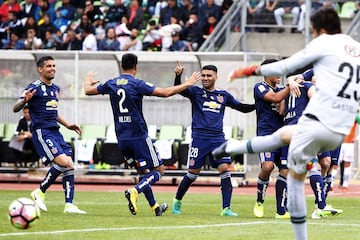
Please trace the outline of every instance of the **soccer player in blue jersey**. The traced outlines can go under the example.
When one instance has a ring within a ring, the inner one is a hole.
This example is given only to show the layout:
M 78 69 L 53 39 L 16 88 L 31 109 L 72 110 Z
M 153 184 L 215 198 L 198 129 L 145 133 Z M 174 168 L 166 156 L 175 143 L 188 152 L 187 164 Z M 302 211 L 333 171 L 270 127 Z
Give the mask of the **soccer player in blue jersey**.
M 14 112 L 19 112 L 27 103 L 33 124 L 32 138 L 36 151 L 45 165 L 52 164 L 45 177 L 38 188 L 31 193 L 31 196 L 42 211 L 48 211 L 45 202 L 45 192 L 55 181 L 60 174 L 63 174 L 62 180 L 65 197 L 65 206 L 64 213 L 70 213 L 85 214 L 87 213 L 73 204 L 74 192 L 74 170 L 72 158 L 72 148 L 64 140 L 59 130 L 59 123 L 71 130 L 73 130 L 80 134 L 81 130 L 79 126 L 68 122 L 58 114 L 58 105 L 60 88 L 52 82 L 55 77 L 56 68 L 54 60 L 51 56 L 43 56 L 37 62 L 37 69 L 40 75 L 39 79 L 34 81 L 26 87 L 22 95 L 13 108 Z
M 124 73 L 99 85 L 96 84 L 100 81 L 95 80 L 95 73 L 89 72 L 85 77 L 85 93 L 88 95 L 109 94 L 115 123 L 115 130 L 118 140 L 118 145 L 130 166 L 135 166 L 138 172 L 141 176 L 138 183 L 135 187 L 125 191 L 125 196 L 128 201 L 128 206 L 131 214 L 136 215 L 138 211 L 137 204 L 138 195 L 143 192 L 152 210 L 156 216 L 160 216 L 167 210 L 168 206 L 166 203 L 162 204 L 157 203 L 152 190 L 151 186 L 159 181 L 164 172 L 163 164 L 156 151 L 148 134 L 147 125 L 143 116 L 142 107 L 142 102 L 143 96 L 149 96 L 168 97 L 178 93 L 186 89 L 201 79 L 201 74 L 195 71 L 183 84 L 166 88 L 162 88 L 156 87 L 152 84 L 136 78 L 138 59 L 136 55 L 131 53 L 127 53 L 122 56 L 121 65 Z
M 233 79 L 240 77 L 256 75 L 272 76 L 278 74 L 287 74 L 312 63 L 316 77 L 316 91 L 304 111 L 297 124 L 285 126 L 270 136 L 266 136 L 256 140 L 247 142 L 245 148 L 251 152 L 283 146 L 290 143 L 288 158 L 289 173 L 287 178 L 288 190 L 288 207 L 294 234 L 296 240 L 304 240 L 308 239 L 306 219 L 306 206 L 304 186 L 309 165 L 317 161 L 316 156 L 319 152 L 333 150 L 341 144 L 344 138 L 351 130 L 359 105 L 359 71 L 360 44 L 349 36 L 341 33 L 341 21 L 335 9 L 325 7 L 313 12 L 310 17 L 313 40 L 303 49 L 288 58 L 275 63 L 268 64 L 261 66 L 249 66 L 238 69 L 229 77 Z M 243 152 L 222 146 L 223 152 Z
M 192 141 L 189 147 L 188 166 L 188 171 L 180 183 L 172 205 L 172 210 L 173 214 L 181 214 L 181 202 L 185 194 L 191 185 L 198 177 L 201 169 L 204 165 L 207 157 L 210 157 L 210 163 L 213 167 L 217 168 L 221 179 L 222 205 L 221 216 L 238 216 L 238 214 L 232 211 L 230 207 L 232 194 L 231 174 L 229 169 L 231 162 L 231 157 L 226 157 L 218 161 L 214 161 L 211 151 L 225 142 L 223 130 L 223 119 L 226 106 L 245 113 L 253 111 L 255 109 L 253 104 L 244 104 L 235 99 L 229 92 L 215 88 L 215 83 L 217 79 L 217 67 L 213 65 L 207 65 L 202 67 L 201 73 L 203 78 L 202 83 L 202 87 L 193 86 L 179 93 L 190 100 L 192 105 Z M 176 75 L 174 85 L 178 87 L 181 83 L 181 75 L 184 69 L 179 63 L 175 71 Z
M 279 84 L 281 80 L 281 76 L 268 76 L 261 82 L 254 85 L 254 97 L 256 106 L 257 122 L 257 136 L 262 136 L 271 134 L 283 126 L 284 122 L 283 120 L 285 107 L 284 100 L 289 94 L 289 87 L 284 87 Z M 281 160 L 281 155 L 282 149 L 280 148 L 274 150 L 259 153 L 259 157 L 261 166 L 258 176 L 257 193 L 257 199 L 253 211 L 254 215 L 260 218 L 264 216 L 264 202 L 267 188 L 269 184 L 270 175 L 276 165 L 280 171 L 275 184 L 276 194 L 276 203 L 277 213 L 275 214 L 275 218 L 282 219 L 290 218 L 286 208 L 287 194 L 286 176 L 288 171 L 286 158 Z M 266 59 L 261 63 L 262 65 L 278 61 L 275 59 Z

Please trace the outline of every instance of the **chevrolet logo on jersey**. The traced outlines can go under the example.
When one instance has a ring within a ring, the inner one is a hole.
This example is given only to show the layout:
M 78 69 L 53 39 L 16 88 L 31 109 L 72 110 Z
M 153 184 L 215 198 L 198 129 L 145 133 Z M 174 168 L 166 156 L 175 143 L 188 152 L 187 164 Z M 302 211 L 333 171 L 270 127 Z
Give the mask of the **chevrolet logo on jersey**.
M 204 102 L 203 106 L 206 107 L 213 109 L 219 109 L 221 108 L 221 104 L 216 103 L 218 102 L 212 101 L 208 101 L 210 102 Z
M 116 83 L 116 85 L 124 85 L 128 84 L 128 80 L 124 78 L 120 78 L 122 79 L 118 79 Z
M 48 101 L 46 104 L 46 109 L 49 110 L 55 110 L 57 107 L 57 101 L 55 100 L 50 100 L 52 101 Z

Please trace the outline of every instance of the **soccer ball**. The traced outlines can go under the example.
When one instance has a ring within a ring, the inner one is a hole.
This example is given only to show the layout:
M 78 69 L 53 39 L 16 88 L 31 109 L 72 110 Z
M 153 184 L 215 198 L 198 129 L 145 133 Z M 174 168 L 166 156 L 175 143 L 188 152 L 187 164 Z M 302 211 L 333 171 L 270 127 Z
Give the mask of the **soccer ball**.
M 32 226 L 40 216 L 40 210 L 39 208 L 33 200 L 28 198 L 18 198 L 11 203 L 8 210 L 8 214 L 11 224 L 17 228 L 24 229 L 26 229 Z

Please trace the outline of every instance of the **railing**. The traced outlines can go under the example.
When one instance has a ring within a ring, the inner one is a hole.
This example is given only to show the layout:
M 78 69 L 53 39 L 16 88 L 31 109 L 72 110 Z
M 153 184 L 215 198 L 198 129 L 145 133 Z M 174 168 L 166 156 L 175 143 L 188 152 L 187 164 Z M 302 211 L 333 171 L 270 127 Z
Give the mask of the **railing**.
M 221 19 L 215 28 L 213 33 L 209 37 L 202 45 L 199 50 L 199 52 L 204 51 L 204 52 L 217 51 L 233 51 L 236 49 L 242 51 L 248 51 L 246 41 L 246 28 L 278 28 L 277 24 L 255 24 L 247 23 L 247 9 L 246 5 L 247 1 L 243 0 L 235 0 L 225 15 Z M 345 31 L 345 33 L 353 37 L 355 40 L 360 41 L 360 11 L 352 20 L 349 26 Z M 310 30 L 310 21 L 308 16 L 305 22 L 305 29 L 304 40 L 306 44 L 311 41 Z M 311 12 L 311 1 L 307 0 L 306 5 L 307 12 Z M 297 26 L 289 24 L 284 24 L 283 28 L 293 28 Z M 236 24 L 240 32 L 234 32 L 233 29 Z M 240 48 L 238 48 L 239 42 L 240 44 Z

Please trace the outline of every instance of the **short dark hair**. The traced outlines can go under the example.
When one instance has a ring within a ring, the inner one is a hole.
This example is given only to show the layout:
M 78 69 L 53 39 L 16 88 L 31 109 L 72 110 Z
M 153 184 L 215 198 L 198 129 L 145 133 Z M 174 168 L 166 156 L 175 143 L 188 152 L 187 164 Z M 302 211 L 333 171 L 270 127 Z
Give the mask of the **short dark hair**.
M 40 58 L 37 62 L 37 67 L 43 67 L 44 63 L 45 62 L 49 60 L 53 60 L 55 59 L 51 56 L 44 56 Z
M 277 59 L 266 59 L 260 64 L 263 65 L 275 62 L 280 61 Z
M 131 53 L 127 53 L 122 56 L 121 62 L 121 66 L 123 70 L 129 70 L 135 68 L 138 62 L 138 59 L 136 55 Z
M 214 65 L 206 65 L 202 67 L 202 70 L 210 70 L 215 72 L 216 74 L 217 72 L 217 67 Z
M 322 7 L 314 12 L 311 16 L 310 19 L 312 26 L 312 28 L 318 32 L 322 29 L 324 29 L 325 30 L 327 34 L 337 34 L 342 32 L 341 27 L 341 22 L 336 10 L 331 7 Z

